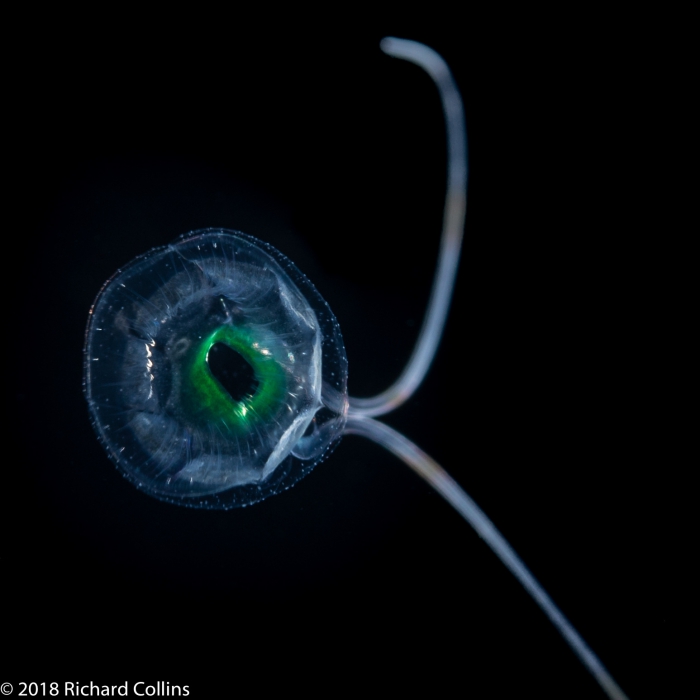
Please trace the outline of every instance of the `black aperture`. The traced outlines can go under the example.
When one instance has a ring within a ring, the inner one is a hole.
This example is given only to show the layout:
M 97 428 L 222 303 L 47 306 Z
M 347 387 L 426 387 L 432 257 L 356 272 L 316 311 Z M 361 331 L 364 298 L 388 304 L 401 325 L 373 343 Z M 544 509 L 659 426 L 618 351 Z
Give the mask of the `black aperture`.
M 237 352 L 223 343 L 215 343 L 209 350 L 207 360 L 211 371 L 214 376 L 222 385 L 235 401 L 241 401 L 244 397 L 255 394 L 259 384 L 252 366 Z

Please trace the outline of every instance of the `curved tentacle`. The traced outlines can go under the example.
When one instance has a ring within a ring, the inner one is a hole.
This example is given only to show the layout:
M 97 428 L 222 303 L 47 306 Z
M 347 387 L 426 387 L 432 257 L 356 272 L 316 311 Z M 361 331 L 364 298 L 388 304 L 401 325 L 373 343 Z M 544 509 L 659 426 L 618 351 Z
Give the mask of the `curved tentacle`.
M 387 37 L 381 41 L 381 48 L 387 54 L 413 62 L 422 68 L 433 78 L 440 93 L 446 124 L 448 157 L 448 176 L 442 235 L 437 269 L 430 298 L 422 327 L 413 352 L 402 374 L 388 389 L 371 398 L 350 397 L 350 407 L 357 415 L 376 416 L 387 413 L 405 402 L 422 382 L 434 357 L 441 338 L 453 290 L 463 235 L 466 209 L 467 162 L 466 132 L 462 102 L 457 87 L 446 63 L 434 50 L 416 42 Z

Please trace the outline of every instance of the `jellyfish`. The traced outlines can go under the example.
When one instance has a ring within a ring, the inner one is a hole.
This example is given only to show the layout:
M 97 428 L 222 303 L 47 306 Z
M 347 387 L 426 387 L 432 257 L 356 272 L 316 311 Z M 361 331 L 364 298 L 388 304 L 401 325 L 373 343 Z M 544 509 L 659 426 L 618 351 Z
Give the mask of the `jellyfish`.
M 461 99 L 447 65 L 436 52 L 416 42 L 387 37 L 380 46 L 386 54 L 415 63 L 429 74 L 439 89 L 447 125 L 448 180 L 438 265 L 426 315 L 414 350 L 402 374 L 387 390 L 367 399 L 347 395 L 348 364 L 340 327 L 332 311 L 310 280 L 287 257 L 268 244 L 242 232 L 213 228 L 191 231 L 168 245 L 146 252 L 116 272 L 102 287 L 89 314 L 84 353 L 84 387 L 92 424 L 107 453 L 125 477 L 143 492 L 170 503 L 191 507 L 224 509 L 248 506 L 290 488 L 333 452 L 343 434 L 361 435 L 388 449 L 426 481 L 469 523 L 536 602 L 610 699 L 624 699 L 625 694 L 481 509 L 435 460 L 404 436 L 378 419 L 409 400 L 429 370 L 442 336 L 456 274 L 466 214 L 467 150 Z

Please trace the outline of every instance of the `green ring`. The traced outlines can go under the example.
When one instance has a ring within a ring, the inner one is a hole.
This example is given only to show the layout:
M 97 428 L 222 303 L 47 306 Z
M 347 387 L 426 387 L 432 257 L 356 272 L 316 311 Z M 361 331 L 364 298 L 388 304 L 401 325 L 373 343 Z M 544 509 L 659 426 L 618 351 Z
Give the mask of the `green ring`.
M 276 355 L 278 351 L 276 344 L 258 340 L 246 329 L 227 325 L 218 328 L 188 352 L 183 364 L 183 379 L 182 396 L 189 415 L 197 423 L 223 425 L 228 431 L 239 434 L 250 430 L 253 423 L 267 420 L 277 411 L 284 400 L 286 392 L 285 372 Z M 258 384 L 257 391 L 240 401 L 236 401 L 213 374 L 207 359 L 211 347 L 217 343 L 222 343 L 240 354 L 252 367 Z

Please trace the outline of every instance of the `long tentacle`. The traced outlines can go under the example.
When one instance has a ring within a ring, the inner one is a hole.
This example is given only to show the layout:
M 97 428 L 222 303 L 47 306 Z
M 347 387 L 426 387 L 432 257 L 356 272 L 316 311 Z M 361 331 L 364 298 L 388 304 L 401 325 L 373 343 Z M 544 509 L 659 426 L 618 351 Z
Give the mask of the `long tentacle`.
M 627 700 L 627 697 L 580 635 L 560 611 L 517 554 L 481 509 L 438 463 L 408 439 L 387 425 L 368 417 L 350 412 L 345 429 L 345 433 L 362 435 L 383 446 L 402 460 L 427 482 L 460 513 L 517 579 L 544 612 L 572 649 L 578 658 L 594 677 L 611 700 Z
M 448 176 L 442 235 L 437 269 L 430 298 L 421 330 L 412 355 L 401 375 L 388 389 L 371 398 L 350 397 L 350 406 L 355 413 L 370 416 L 382 415 L 396 408 L 410 397 L 423 380 L 433 359 L 441 338 L 453 290 L 463 235 L 466 210 L 467 164 L 466 134 L 463 107 L 457 87 L 446 63 L 435 51 L 417 42 L 386 37 L 381 43 L 382 50 L 389 55 L 408 60 L 422 67 L 434 80 L 440 93 L 446 123 L 448 158 Z

